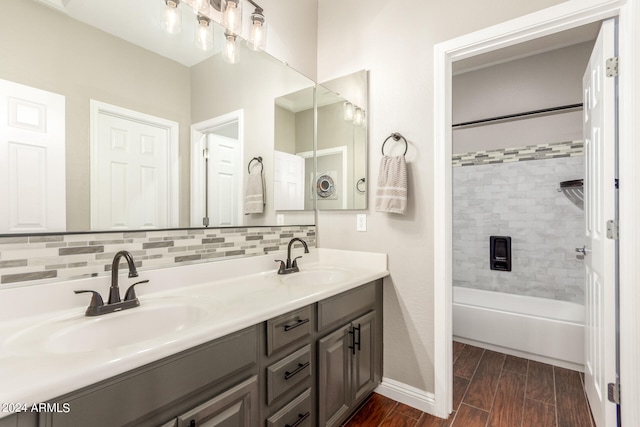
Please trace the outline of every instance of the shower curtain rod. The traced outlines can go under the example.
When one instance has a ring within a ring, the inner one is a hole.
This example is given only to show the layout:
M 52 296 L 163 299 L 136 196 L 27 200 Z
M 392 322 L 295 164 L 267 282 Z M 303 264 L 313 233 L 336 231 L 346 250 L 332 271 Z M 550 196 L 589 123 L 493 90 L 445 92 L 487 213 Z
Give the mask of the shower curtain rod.
M 578 104 L 573 104 L 524 112 L 478 120 L 453 124 L 452 128 L 456 129 L 467 128 L 486 125 L 507 122 L 529 118 L 551 115 L 562 113 L 582 110 L 584 104 L 580 103 Z

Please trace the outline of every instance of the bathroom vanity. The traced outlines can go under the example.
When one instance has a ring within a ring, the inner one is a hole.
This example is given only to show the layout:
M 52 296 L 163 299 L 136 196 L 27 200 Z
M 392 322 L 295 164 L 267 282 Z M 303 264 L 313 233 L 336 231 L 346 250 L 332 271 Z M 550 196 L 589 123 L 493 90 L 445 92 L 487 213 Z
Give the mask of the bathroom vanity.
M 300 261 L 300 272 L 281 277 L 272 270 L 251 273 L 273 262 L 273 256 L 142 272 L 140 276 L 155 281 L 154 273 L 160 272 L 158 292 L 139 292 L 141 307 L 130 310 L 131 314 L 159 300 L 181 301 L 192 297 L 188 304 L 198 321 L 186 320 L 181 328 L 138 343 L 119 343 L 117 348 L 68 347 L 66 352 L 48 342 L 55 338 L 45 337 L 26 354 L 29 332 L 2 331 L 2 365 L 0 374 L 9 386 L 22 385 L 0 391 L 2 401 L 25 402 L 29 411 L 15 414 L 3 413 L 0 426 L 159 426 L 196 426 L 201 425 L 232 426 L 335 426 L 344 421 L 381 380 L 382 356 L 382 277 L 387 276 L 385 255 L 316 249 Z M 177 288 L 165 283 L 184 274 L 188 268 L 193 285 Z M 49 406 L 35 412 L 30 411 L 34 402 L 46 402 Z M 216 272 L 226 277 L 214 282 L 205 278 Z M 246 274 L 240 277 L 232 273 L 239 265 Z M 160 311 L 180 318 L 182 311 Z M 129 326 L 146 328 L 144 320 Z M 209 304 L 214 314 L 201 314 Z M 32 372 L 19 371 L 29 365 L 33 366 Z M 66 311 L 81 312 L 83 308 L 74 307 Z M 127 317 L 125 312 L 106 315 Z M 35 325 L 42 324 L 42 316 L 38 316 Z

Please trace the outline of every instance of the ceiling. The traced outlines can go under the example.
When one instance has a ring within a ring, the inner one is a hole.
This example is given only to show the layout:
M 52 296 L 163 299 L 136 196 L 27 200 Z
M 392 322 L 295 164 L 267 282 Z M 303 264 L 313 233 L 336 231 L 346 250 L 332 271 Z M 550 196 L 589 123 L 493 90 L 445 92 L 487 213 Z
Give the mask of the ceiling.
M 590 41 L 595 41 L 599 32 L 600 22 L 596 22 L 529 41 L 454 62 L 452 65 L 454 75 L 462 74 L 468 72 L 535 55 L 570 46 Z

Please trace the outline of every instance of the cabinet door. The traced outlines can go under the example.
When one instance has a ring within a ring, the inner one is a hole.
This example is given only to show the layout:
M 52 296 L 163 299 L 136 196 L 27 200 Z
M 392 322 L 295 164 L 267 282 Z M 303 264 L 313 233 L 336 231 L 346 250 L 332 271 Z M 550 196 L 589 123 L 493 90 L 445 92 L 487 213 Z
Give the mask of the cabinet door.
M 178 417 L 178 427 L 250 427 L 258 425 L 258 380 L 256 375 L 248 380 L 206 402 L 190 411 Z
M 352 390 L 354 401 L 354 406 L 369 394 L 377 386 L 376 364 L 376 331 L 375 312 L 371 312 L 351 322 L 354 330 L 355 346 L 356 350 L 353 356 L 352 381 Z
M 352 350 L 348 347 L 352 344 L 353 337 L 351 325 L 349 324 L 319 340 L 318 344 L 319 364 L 319 388 L 318 392 L 319 400 L 319 426 L 324 427 L 338 425 L 344 414 L 348 412 L 351 404 L 351 393 L 350 386 Z

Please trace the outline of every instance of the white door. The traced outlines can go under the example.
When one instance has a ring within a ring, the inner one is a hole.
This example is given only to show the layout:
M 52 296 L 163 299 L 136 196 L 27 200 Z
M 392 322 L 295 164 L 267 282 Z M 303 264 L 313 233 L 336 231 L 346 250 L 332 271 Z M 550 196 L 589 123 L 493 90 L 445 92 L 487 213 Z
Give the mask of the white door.
M 92 203 L 91 222 L 93 230 L 118 230 L 166 228 L 177 225 L 171 221 L 169 161 L 170 132 L 166 128 L 160 127 L 128 117 L 97 111 L 97 140 L 92 147 L 92 182 L 91 193 Z
M 65 96 L 0 79 L 0 233 L 20 233 L 66 231 L 65 140 Z
M 274 202 L 275 210 L 304 210 L 304 185 L 305 163 L 304 158 L 296 155 L 275 150 L 274 155 Z
M 232 226 L 240 224 L 239 217 L 241 211 L 240 202 L 242 175 L 240 166 L 241 152 L 237 139 L 210 133 L 208 137 L 209 149 L 209 202 L 210 226 Z
M 615 23 L 613 19 L 603 23 L 583 79 L 584 101 L 585 175 L 585 213 L 586 231 L 585 254 L 586 276 L 585 381 L 586 392 L 597 427 L 611 427 L 617 425 L 616 405 L 608 400 L 608 383 L 616 383 L 616 260 L 616 241 L 607 236 L 607 221 L 616 219 L 616 193 L 615 189 L 616 169 L 616 123 L 615 116 L 616 94 L 616 77 L 607 77 L 607 59 L 615 57 Z

